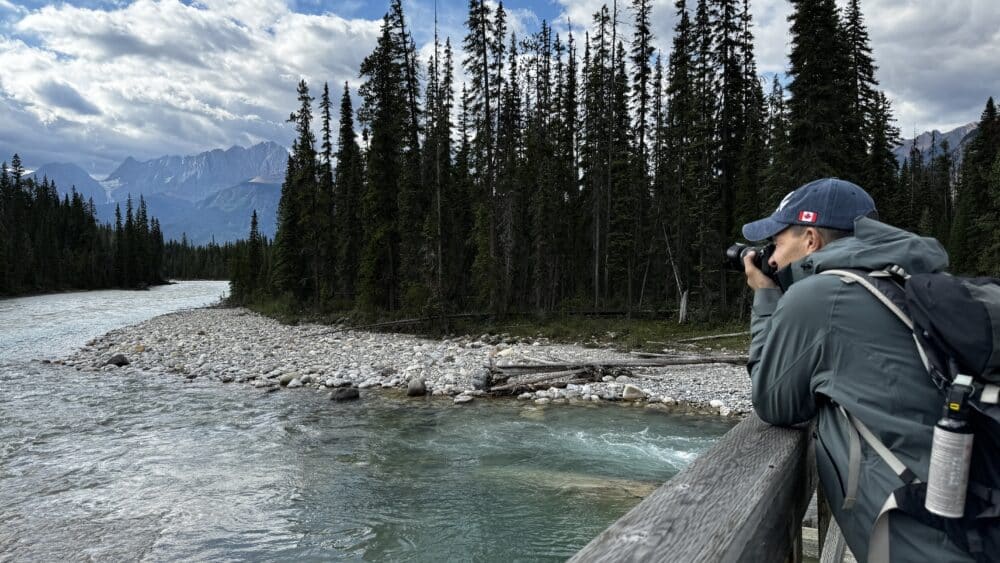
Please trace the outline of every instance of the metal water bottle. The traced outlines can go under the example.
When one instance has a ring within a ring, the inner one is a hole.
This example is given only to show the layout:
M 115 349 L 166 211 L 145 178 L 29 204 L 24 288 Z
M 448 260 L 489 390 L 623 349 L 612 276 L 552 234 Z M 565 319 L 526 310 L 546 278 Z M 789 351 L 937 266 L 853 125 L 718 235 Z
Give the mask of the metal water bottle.
M 925 504 L 925 508 L 932 513 L 947 518 L 962 518 L 964 511 L 973 442 L 973 430 L 968 421 L 968 408 L 966 400 L 972 392 L 972 378 L 967 375 L 956 375 L 944 404 L 944 414 L 934 428 Z

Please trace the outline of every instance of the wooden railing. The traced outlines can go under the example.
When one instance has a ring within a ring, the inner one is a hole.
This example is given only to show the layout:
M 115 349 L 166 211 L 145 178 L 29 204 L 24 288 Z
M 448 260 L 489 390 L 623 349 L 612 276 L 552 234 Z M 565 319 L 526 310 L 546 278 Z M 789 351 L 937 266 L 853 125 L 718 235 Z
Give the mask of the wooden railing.
M 793 429 L 770 426 L 751 414 L 684 470 L 668 481 L 589 543 L 569 561 L 617 561 L 727 562 L 731 561 L 796 562 L 801 560 L 803 515 L 816 487 L 815 467 L 808 428 Z

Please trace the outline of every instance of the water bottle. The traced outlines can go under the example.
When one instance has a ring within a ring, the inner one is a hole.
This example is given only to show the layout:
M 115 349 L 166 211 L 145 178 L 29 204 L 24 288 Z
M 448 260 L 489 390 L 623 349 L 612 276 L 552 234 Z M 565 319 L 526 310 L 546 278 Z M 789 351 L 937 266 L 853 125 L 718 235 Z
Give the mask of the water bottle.
M 972 428 L 968 421 L 968 411 L 966 400 L 972 391 L 972 378 L 967 375 L 956 375 L 948 394 L 944 407 L 944 414 L 934 428 L 928 479 L 925 507 L 929 512 L 947 518 L 962 518 L 964 511 L 974 434 Z

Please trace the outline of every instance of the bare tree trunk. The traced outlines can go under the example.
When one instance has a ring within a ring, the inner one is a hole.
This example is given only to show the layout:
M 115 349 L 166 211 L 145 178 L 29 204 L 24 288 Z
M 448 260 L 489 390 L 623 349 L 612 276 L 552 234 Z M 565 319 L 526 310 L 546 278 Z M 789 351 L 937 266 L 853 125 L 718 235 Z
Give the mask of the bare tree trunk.
M 683 288 L 678 269 L 673 257 L 670 244 L 669 239 L 665 225 L 661 222 L 661 226 L 665 242 L 669 262 L 672 269 L 677 287 L 679 303 L 679 310 L 678 323 L 682 324 L 686 322 L 687 314 L 688 291 Z

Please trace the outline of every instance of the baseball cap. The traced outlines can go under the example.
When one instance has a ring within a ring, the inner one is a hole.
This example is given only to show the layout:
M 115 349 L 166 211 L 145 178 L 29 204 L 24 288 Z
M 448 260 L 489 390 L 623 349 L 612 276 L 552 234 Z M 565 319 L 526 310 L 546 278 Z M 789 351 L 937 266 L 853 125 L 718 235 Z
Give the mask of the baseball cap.
M 800 225 L 829 228 L 847 231 L 854 231 L 854 220 L 860 216 L 878 217 L 872 197 L 860 187 L 853 183 L 835 178 L 825 178 L 810 182 L 787 194 L 782 200 L 778 207 L 770 216 L 744 225 L 742 231 L 745 238 L 750 241 L 761 241 L 772 237 L 792 225 Z

